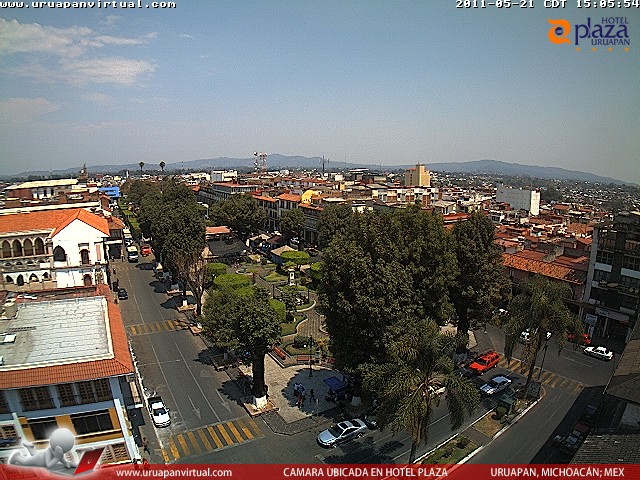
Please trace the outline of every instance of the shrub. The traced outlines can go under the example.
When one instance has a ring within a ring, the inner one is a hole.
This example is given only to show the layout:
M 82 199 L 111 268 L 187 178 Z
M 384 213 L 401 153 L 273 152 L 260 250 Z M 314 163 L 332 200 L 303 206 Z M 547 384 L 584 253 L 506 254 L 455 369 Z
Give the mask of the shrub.
M 296 335 L 294 339 L 293 346 L 296 348 L 302 348 L 309 347 L 310 339 L 309 337 L 304 336 L 300 335 Z
M 507 411 L 506 407 L 502 406 L 500 406 L 496 409 L 495 413 L 496 419 L 500 420 L 507 412 Z
M 303 251 L 284 251 L 280 256 L 284 264 L 291 262 L 294 264 L 299 266 L 308 263 L 310 257 L 308 253 Z
M 251 279 L 248 275 L 234 274 L 223 274 L 218 276 L 214 279 L 213 283 L 216 289 L 220 289 L 228 287 L 233 289 L 237 289 L 243 287 L 251 285 Z

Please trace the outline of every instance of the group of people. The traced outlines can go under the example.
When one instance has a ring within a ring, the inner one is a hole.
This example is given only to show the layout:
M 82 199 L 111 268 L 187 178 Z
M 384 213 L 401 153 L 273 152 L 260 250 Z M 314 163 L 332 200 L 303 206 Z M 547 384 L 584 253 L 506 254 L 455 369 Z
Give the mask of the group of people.
M 302 408 L 306 399 L 306 393 L 304 385 L 298 382 L 294 382 L 293 389 L 294 397 L 296 400 L 296 405 L 300 408 Z M 314 391 L 312 388 L 309 393 L 310 393 L 310 401 L 313 402 L 315 401 L 315 396 Z

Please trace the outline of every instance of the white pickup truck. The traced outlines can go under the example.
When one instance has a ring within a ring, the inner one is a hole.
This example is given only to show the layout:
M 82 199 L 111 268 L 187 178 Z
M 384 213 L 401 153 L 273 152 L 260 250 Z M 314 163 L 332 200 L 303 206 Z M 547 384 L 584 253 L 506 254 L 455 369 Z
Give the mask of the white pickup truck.
M 139 256 L 139 254 L 136 246 L 134 245 L 130 245 L 132 246 L 127 247 L 127 258 L 129 262 L 138 262 Z

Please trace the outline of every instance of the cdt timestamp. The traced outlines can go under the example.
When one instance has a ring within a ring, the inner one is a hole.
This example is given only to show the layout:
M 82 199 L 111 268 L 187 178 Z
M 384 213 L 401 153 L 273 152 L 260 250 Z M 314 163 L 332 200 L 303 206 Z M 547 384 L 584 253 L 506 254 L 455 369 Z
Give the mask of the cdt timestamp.
M 489 7 L 504 8 L 534 8 L 533 0 L 456 0 L 456 8 L 485 8 Z

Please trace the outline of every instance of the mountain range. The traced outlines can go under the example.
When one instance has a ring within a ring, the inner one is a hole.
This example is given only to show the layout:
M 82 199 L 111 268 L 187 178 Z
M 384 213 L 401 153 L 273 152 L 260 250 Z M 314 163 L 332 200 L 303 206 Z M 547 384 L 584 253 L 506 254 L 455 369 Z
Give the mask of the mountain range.
M 630 183 L 616 179 L 600 176 L 586 172 L 569 170 L 557 167 L 534 166 L 493 160 L 478 160 L 476 161 L 440 163 L 424 163 L 425 167 L 431 171 L 452 173 L 502 175 L 506 176 L 578 181 L 582 182 L 624 184 Z M 267 158 L 267 166 L 269 170 L 293 169 L 316 170 L 321 171 L 324 162 L 326 171 L 362 168 L 367 168 L 373 171 L 396 171 L 411 168 L 416 164 L 387 166 L 379 164 L 358 164 L 325 160 L 321 157 L 287 156 L 278 154 L 270 154 Z M 208 159 L 201 159 L 183 162 L 167 163 L 164 170 L 168 173 L 179 171 L 239 169 L 248 170 L 254 168 L 254 157 L 242 158 L 219 157 Z M 127 171 L 134 173 L 140 170 L 139 164 L 127 164 L 123 165 L 97 165 L 87 167 L 91 175 L 98 173 L 111 174 Z M 11 178 L 35 176 L 75 176 L 80 169 L 79 167 L 61 170 L 23 172 L 17 175 L 5 175 L 0 177 L 6 179 Z M 145 164 L 144 170 L 159 171 L 159 166 L 155 164 Z

